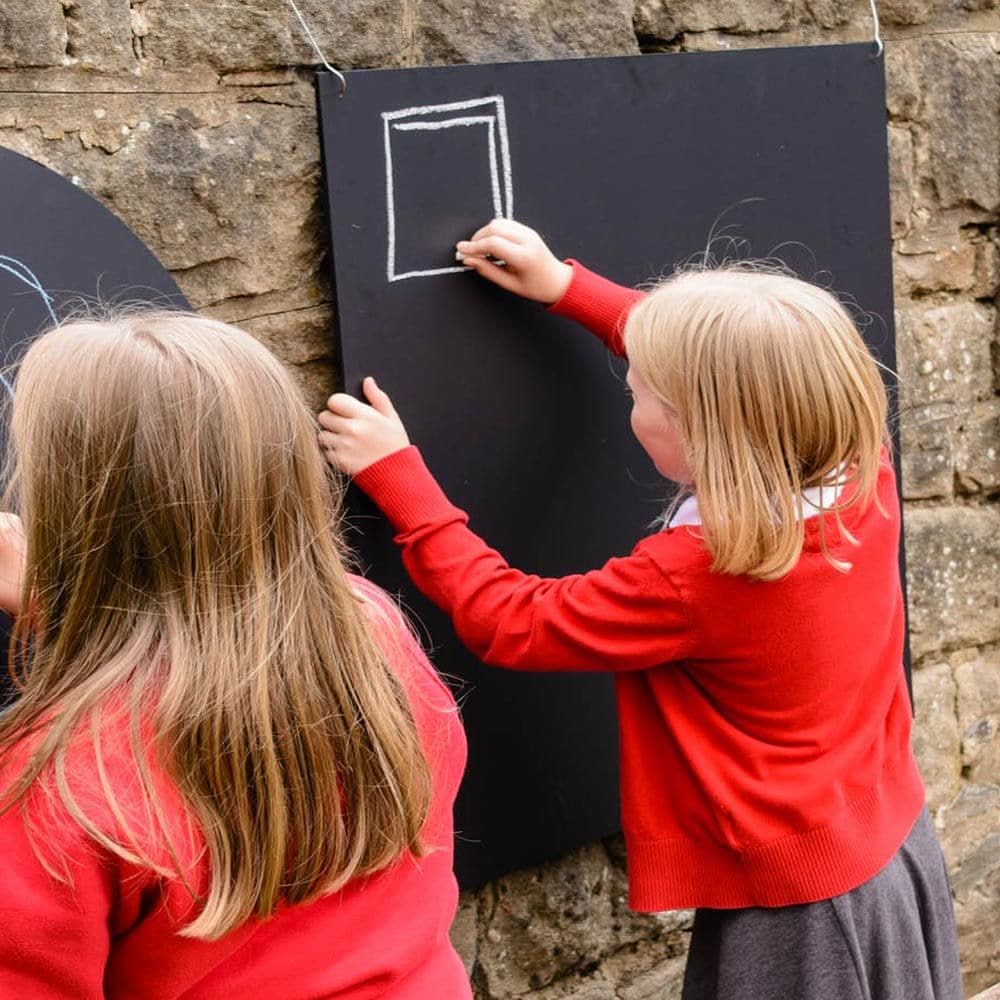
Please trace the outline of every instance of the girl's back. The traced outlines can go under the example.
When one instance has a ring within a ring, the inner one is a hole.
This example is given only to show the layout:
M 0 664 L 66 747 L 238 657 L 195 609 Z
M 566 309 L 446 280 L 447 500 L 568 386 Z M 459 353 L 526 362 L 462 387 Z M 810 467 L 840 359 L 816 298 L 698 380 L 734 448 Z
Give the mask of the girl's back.
M 391 997 L 396 1000 L 468 994 L 467 976 L 447 937 L 459 896 L 453 872 L 453 803 L 465 762 L 465 739 L 454 701 L 386 597 L 369 584 L 355 578 L 354 585 L 378 620 L 380 636 L 408 692 L 435 789 L 423 835 L 428 854 L 420 859 L 409 853 L 382 872 L 353 881 L 341 890 L 304 905 L 282 907 L 269 919 L 251 921 L 217 941 L 196 940 L 177 933 L 196 913 L 189 887 L 178 877 L 166 878 L 100 849 L 76 822 L 40 789 L 30 794 L 22 809 L 9 810 L 0 817 L 0 853 L 5 869 L 5 890 L 0 899 L 0 996 L 104 1000 L 142 996 L 151 1000 L 260 996 L 270 999 Z M 100 740 L 106 778 L 120 792 L 118 804 L 136 823 L 148 808 L 138 787 L 124 716 L 118 711 Z M 203 839 L 186 822 L 186 813 L 168 777 L 158 768 L 153 778 L 189 882 L 204 888 L 207 878 Z M 75 799 L 89 806 L 109 837 L 122 834 L 102 797 L 95 755 L 88 739 L 75 744 L 65 766 Z M 160 861 L 170 863 L 162 844 Z M 56 867 L 56 879 L 44 866 Z
M 458 900 L 452 863 L 452 805 L 466 754 L 455 705 L 384 593 L 345 573 L 336 533 L 336 506 L 316 450 L 314 421 L 284 368 L 246 333 L 196 317 L 148 314 L 109 322 L 69 324 L 36 341 L 21 365 L 14 402 L 15 493 L 24 513 L 25 556 L 14 664 L 21 696 L 0 720 L 0 854 L 6 861 L 6 890 L 0 902 L 0 994 L 33 997 L 202 997 L 263 995 L 282 998 L 469 995 L 467 977 L 446 935 Z

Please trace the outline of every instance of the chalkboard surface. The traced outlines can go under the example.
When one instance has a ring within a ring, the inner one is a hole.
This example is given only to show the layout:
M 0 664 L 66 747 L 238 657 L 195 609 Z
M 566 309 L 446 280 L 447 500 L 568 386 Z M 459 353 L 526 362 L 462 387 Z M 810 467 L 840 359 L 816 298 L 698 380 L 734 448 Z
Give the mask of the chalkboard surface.
M 649 281 L 711 243 L 717 256 L 779 256 L 803 276 L 849 294 L 872 319 L 864 334 L 883 363 L 894 366 L 883 63 L 864 45 L 836 46 L 350 73 L 344 97 L 333 79 L 321 76 L 319 91 L 343 383 L 354 392 L 365 374 L 377 374 L 451 499 L 471 514 L 471 526 L 522 570 L 551 576 L 583 571 L 629 551 L 661 509 L 668 491 L 630 436 L 621 369 L 587 333 L 454 267 L 453 245 L 495 215 L 515 217 L 539 230 L 553 249 L 627 285 Z M 448 622 L 407 583 L 386 525 L 362 497 L 352 497 L 354 540 L 377 582 L 402 596 L 427 628 L 436 665 L 457 682 L 470 743 L 470 762 L 456 811 L 458 873 L 467 887 L 618 830 L 616 728 L 612 681 L 606 676 L 515 674 L 484 667 L 458 645 Z
M 6 369 L 14 365 L 35 336 L 85 303 L 125 304 L 138 301 L 185 308 L 186 303 L 173 280 L 139 238 L 108 210 L 71 182 L 38 163 L 0 147 L 0 356 Z M 0 705 L 10 696 L 6 670 L 6 623 L 2 623 Z M 0 454 L 7 452 L 2 430 L 5 422 L 0 420 Z M 10 374 L 0 388 L 9 403 Z

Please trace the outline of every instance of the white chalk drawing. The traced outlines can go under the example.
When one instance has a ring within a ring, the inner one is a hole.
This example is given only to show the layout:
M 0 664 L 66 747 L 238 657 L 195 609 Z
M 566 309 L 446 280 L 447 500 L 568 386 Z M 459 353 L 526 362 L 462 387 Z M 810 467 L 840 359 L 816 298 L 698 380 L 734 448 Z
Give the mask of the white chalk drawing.
M 25 284 L 40 296 L 54 325 L 59 323 L 53 307 L 53 299 L 42 286 L 37 276 L 22 262 L 15 258 L 0 254 L 0 271 L 6 272 Z M 12 397 L 14 392 L 13 387 L 7 377 L 0 373 L 0 384 Z
M 451 273 L 462 273 L 468 270 L 461 265 L 396 273 L 396 226 L 393 177 L 392 136 L 394 132 L 431 131 L 459 127 L 484 129 L 489 167 L 494 217 L 513 218 L 513 184 L 504 100 L 501 95 L 483 98 L 443 104 L 414 107 L 383 113 L 388 235 L 387 280 L 391 282 L 409 278 Z M 474 109 L 481 109 L 493 113 L 477 114 L 459 114 Z

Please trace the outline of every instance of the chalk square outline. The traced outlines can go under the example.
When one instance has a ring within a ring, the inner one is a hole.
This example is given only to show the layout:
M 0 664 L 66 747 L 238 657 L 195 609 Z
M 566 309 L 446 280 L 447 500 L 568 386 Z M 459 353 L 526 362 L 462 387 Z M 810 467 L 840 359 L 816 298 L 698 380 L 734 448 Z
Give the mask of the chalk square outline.
M 396 273 L 396 234 L 391 136 L 392 131 L 433 130 L 455 127 L 487 126 L 491 183 L 495 217 L 513 218 L 513 187 L 504 98 L 500 94 L 483 98 L 435 105 L 418 106 L 382 113 L 385 155 L 388 240 L 387 265 L 387 281 L 392 282 L 408 278 L 467 272 L 467 267 L 456 266 Z M 493 114 L 477 115 L 463 115 L 431 121 L 420 121 L 419 119 L 451 112 L 459 112 L 490 106 L 495 109 Z

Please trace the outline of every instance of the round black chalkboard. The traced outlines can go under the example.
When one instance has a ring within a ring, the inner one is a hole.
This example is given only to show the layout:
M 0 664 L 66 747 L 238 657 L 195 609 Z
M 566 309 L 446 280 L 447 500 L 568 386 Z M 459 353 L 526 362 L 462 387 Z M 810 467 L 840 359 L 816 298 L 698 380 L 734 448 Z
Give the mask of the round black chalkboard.
M 0 148 L 0 360 L 4 367 L 0 393 L 5 404 L 9 403 L 16 363 L 34 338 L 63 318 L 87 305 L 142 302 L 183 309 L 187 304 L 171 277 L 138 236 L 93 197 L 49 168 L 11 151 Z M 7 624 L 3 621 L 0 678 L 0 705 L 11 699 L 6 668 Z M 0 420 L 0 454 L 6 454 L 6 419 Z M 4 405 L 1 411 L 6 418 L 10 406 Z

